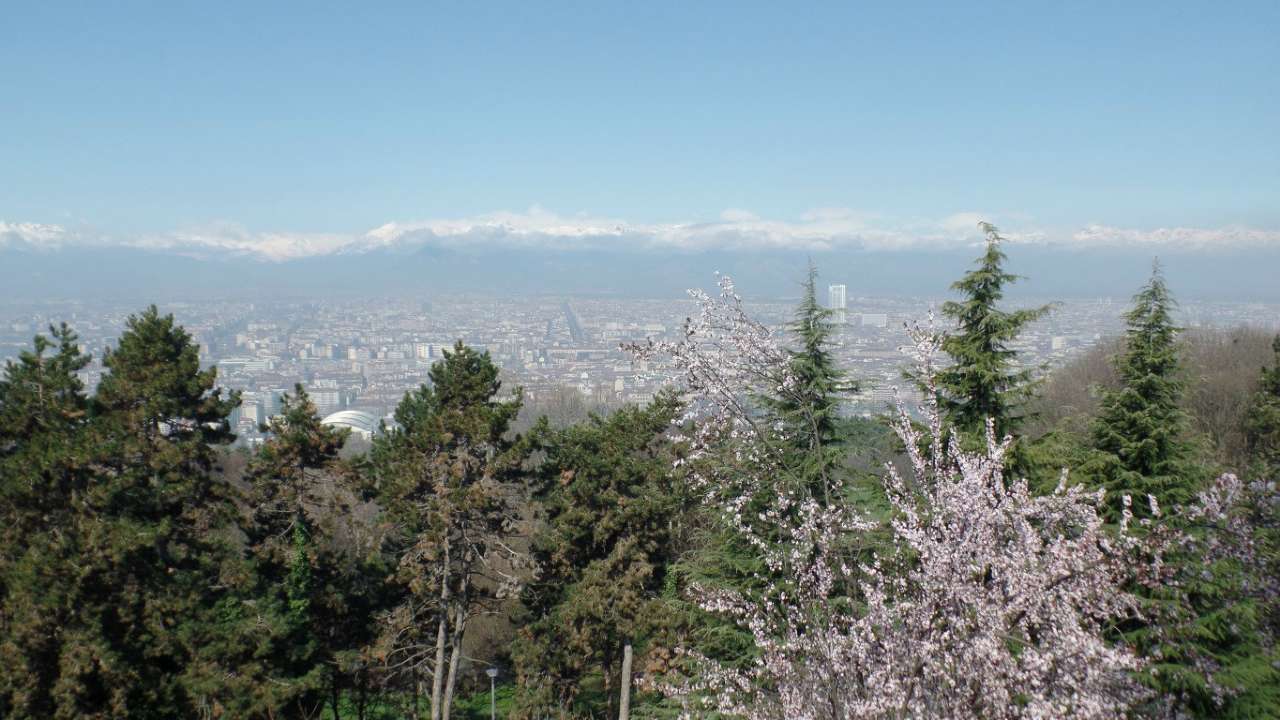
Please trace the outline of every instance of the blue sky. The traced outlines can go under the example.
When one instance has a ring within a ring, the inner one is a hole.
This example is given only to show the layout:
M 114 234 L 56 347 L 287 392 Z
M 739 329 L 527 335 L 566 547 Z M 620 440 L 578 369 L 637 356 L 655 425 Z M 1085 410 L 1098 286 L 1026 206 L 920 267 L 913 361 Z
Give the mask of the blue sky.
M 4 10 L 0 67 L 0 237 L 33 236 L 29 223 L 55 227 L 54 235 L 245 249 L 274 242 L 325 251 L 387 225 L 447 234 L 442 228 L 503 223 L 571 243 L 622 223 L 641 233 L 700 223 L 811 241 L 822 232 L 929 238 L 982 216 L 1029 237 L 1078 238 L 1084 227 L 1104 228 L 1104 242 L 1189 237 L 1201 249 L 1220 242 L 1280 243 L 1280 2 L 1213 3 L 604 3 L 9 3 Z M 813 220 L 833 214 L 847 219 L 832 226 Z

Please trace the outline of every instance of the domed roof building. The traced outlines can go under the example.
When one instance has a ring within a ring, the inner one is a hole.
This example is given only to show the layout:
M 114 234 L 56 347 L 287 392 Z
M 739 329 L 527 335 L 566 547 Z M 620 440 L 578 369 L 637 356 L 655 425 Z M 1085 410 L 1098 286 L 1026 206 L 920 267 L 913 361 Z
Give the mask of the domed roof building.
M 366 440 L 371 440 L 373 435 L 377 433 L 379 425 L 378 419 L 373 415 L 367 412 L 358 410 L 343 410 L 331 414 L 322 419 L 321 424 L 329 426 L 347 428 L 354 434 L 358 434 Z

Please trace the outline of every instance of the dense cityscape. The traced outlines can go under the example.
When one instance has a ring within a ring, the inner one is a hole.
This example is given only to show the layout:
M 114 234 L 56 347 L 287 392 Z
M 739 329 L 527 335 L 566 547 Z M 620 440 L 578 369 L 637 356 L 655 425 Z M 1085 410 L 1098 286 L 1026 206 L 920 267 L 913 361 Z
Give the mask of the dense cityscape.
M 219 385 L 243 393 L 232 422 L 242 443 L 261 442 L 260 424 L 279 410 L 282 395 L 302 382 L 322 415 L 367 437 L 377 432 L 381 421 L 388 421 L 405 392 L 427 381 L 427 370 L 457 341 L 489 353 L 503 371 L 505 388 L 522 387 L 530 404 L 570 390 L 591 406 L 606 407 L 650 401 L 656 391 L 672 383 L 676 373 L 664 363 L 637 361 L 620 348 L 623 343 L 674 338 L 695 306 L 689 299 L 632 299 L 548 296 L 328 299 L 269 302 L 171 302 L 164 305 L 199 343 L 203 363 L 217 366 Z M 846 284 L 827 285 L 825 301 L 836 329 L 834 347 L 837 358 L 857 376 L 861 388 L 847 403 L 847 413 L 867 415 L 883 411 L 902 382 L 904 322 L 923 320 L 941 299 L 849 297 Z M 0 359 L 12 359 L 51 323 L 68 322 L 95 361 L 80 374 L 87 387 L 94 388 L 101 377 L 103 352 L 114 345 L 129 316 L 142 308 L 120 303 L 37 301 L 0 305 Z M 1013 347 L 1026 367 L 1052 368 L 1099 341 L 1122 332 L 1124 302 L 1119 298 L 1060 301 L 1046 318 L 1034 324 Z M 1179 307 L 1182 326 L 1278 328 L 1280 308 L 1268 303 L 1188 302 Z M 795 299 L 771 299 L 749 303 L 754 316 L 783 333 L 795 309 Z

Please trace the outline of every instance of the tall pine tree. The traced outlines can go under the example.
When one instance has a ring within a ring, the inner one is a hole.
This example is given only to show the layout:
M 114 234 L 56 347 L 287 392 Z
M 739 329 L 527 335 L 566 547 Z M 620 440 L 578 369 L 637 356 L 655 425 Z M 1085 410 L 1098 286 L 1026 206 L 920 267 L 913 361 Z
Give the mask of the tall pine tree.
M 395 412 L 396 427 L 375 442 L 369 468 L 379 500 L 399 534 L 396 550 L 399 601 L 390 615 L 380 653 L 407 676 L 415 699 L 426 693 L 425 680 L 431 678 L 430 696 L 433 720 L 448 720 L 462 660 L 462 643 L 469 621 L 480 612 L 490 612 L 511 588 L 513 564 L 521 560 L 510 544 L 519 516 L 513 482 L 524 458 L 523 444 L 507 433 L 521 406 L 522 392 L 509 400 L 499 399 L 498 369 L 487 352 L 481 354 L 460 341 L 428 372 L 431 383 L 407 394 Z
M 77 651 L 69 643 L 67 629 L 74 616 L 79 579 L 76 567 L 82 560 L 84 544 L 78 532 L 77 514 L 83 507 L 91 477 L 83 435 L 89 403 L 77 374 L 91 359 L 78 349 L 76 334 L 64 325 L 34 339 L 34 350 L 23 352 L 17 362 L 8 363 L 0 380 L 0 718 L 44 718 L 70 714 L 56 696 L 64 661 Z
M 831 320 L 832 312 L 818 304 L 816 289 L 817 269 L 811 264 L 804 284 L 802 297 L 790 329 L 797 344 L 788 350 L 790 375 L 793 382 L 762 398 L 762 402 L 782 431 L 787 458 L 785 463 L 823 503 L 831 503 L 833 491 L 842 483 L 838 477 L 845 462 L 844 439 L 841 426 L 840 408 L 845 397 L 859 388 L 836 363 L 831 351 L 833 327 Z
M 257 692 L 240 694 L 245 703 L 234 709 L 237 715 L 257 714 L 279 718 L 313 718 L 324 703 L 333 703 L 343 684 L 344 659 L 372 637 L 372 603 L 361 571 L 369 569 L 358 554 L 345 551 L 337 535 L 337 518 L 348 511 L 349 493 L 343 492 L 349 474 L 342 470 L 338 456 L 349 432 L 323 424 L 304 389 L 299 384 L 292 395 L 284 395 L 280 414 L 271 418 L 263 428 L 269 435 L 249 465 L 247 500 L 252 513 L 246 528 L 252 576 L 247 594 L 254 606 L 237 608 L 247 621 L 253 613 L 255 641 L 247 653 L 242 647 L 239 665 L 253 667 L 269 680 L 259 679 Z
M 234 555 L 226 531 L 236 511 L 226 484 L 212 476 L 216 446 L 233 440 L 227 417 L 238 401 L 215 388 L 216 369 L 201 369 L 197 347 L 187 332 L 153 306 L 129 320 L 116 348 L 104 356 L 107 373 L 93 398 L 90 428 L 95 449 L 96 477 L 80 520 L 85 554 L 79 569 L 75 616 L 67 628 L 74 651 L 65 661 L 57 692 L 60 709 L 84 717 L 145 718 L 191 717 L 217 700 L 195 689 L 222 671 L 201 657 L 201 649 L 213 641 L 218 629 L 213 615 L 219 603 L 224 563 Z
M 957 328 L 944 337 L 942 348 L 953 363 L 938 374 L 939 402 L 948 423 L 965 436 L 972 438 L 983 434 L 988 420 L 993 423 L 997 437 L 1016 433 L 1023 419 L 1022 407 L 1034 389 L 1032 370 L 1018 368 L 1016 351 L 1010 347 L 1026 327 L 1050 312 L 1051 306 L 1004 311 L 997 306 L 1004 296 L 1005 286 L 1019 278 L 1003 269 L 1006 256 L 1001 247 L 1003 239 L 995 225 L 983 222 L 980 226 L 986 236 L 986 248 L 976 267 L 950 286 L 964 298 L 943 303 L 942 313 L 955 322 Z
M 197 349 L 185 332 L 153 308 L 131 319 L 116 349 L 103 359 L 109 371 L 92 400 L 84 398 L 76 372 L 88 362 L 75 346 L 75 335 L 64 327 L 54 333 L 60 352 L 46 359 L 46 340 L 9 369 L 0 393 L 5 491 L 16 490 L 14 511 L 38 513 L 16 523 L 29 529 L 14 563 L 5 554 L 5 648 L 0 693 L 6 716 L 70 718 L 187 718 L 216 707 L 216 699 L 193 691 L 200 679 L 220 674 L 201 653 L 213 634 L 213 612 L 222 593 L 221 570 L 231 556 L 224 532 L 235 511 L 222 485 L 211 478 L 215 444 L 231 440 L 226 417 L 236 402 L 214 389 L 214 371 L 200 369 Z
M 1273 717 L 1276 707 L 1274 652 L 1260 634 L 1260 602 L 1251 588 L 1254 569 L 1229 554 L 1210 552 L 1227 538 L 1217 525 L 1224 517 L 1206 517 L 1189 524 L 1183 512 L 1165 513 L 1193 505 L 1211 473 L 1197 462 L 1181 402 L 1186 383 L 1173 313 L 1176 307 L 1157 262 L 1148 281 L 1135 296 L 1133 308 L 1126 314 L 1125 351 L 1115 359 L 1120 387 L 1105 392 L 1092 429 L 1094 450 L 1082 473 L 1094 477 L 1107 489 L 1106 513 L 1117 522 L 1125 511 L 1125 498 L 1131 498 L 1131 512 L 1143 521 L 1154 521 L 1185 538 L 1163 554 L 1171 581 L 1138 589 L 1145 619 L 1124 625 L 1126 638 L 1148 658 L 1144 679 L 1156 692 L 1153 703 L 1174 716 L 1251 718 Z M 1137 524 L 1132 531 L 1145 534 L 1152 526 Z M 1162 510 L 1158 519 L 1149 497 Z
M 1262 370 L 1258 389 L 1246 420 L 1246 441 L 1250 459 L 1255 465 L 1252 474 L 1272 480 L 1280 479 L 1280 334 L 1272 343 L 1275 356 L 1272 366 Z
M 1177 338 L 1179 330 L 1171 320 L 1175 305 L 1157 262 L 1146 285 L 1135 295 L 1133 308 L 1126 314 L 1125 351 L 1115 360 L 1121 387 L 1104 393 L 1092 431 L 1094 448 L 1100 452 L 1089 471 L 1100 476 L 1109 496 L 1108 513 L 1115 520 L 1121 515 L 1120 499 L 1127 494 L 1135 499 L 1134 514 L 1145 518 L 1150 512 L 1146 498 L 1152 496 L 1163 506 L 1184 505 L 1193 500 L 1201 479 L 1191 465 L 1192 449 L 1186 438 L 1187 419 L 1180 405 L 1186 382 L 1180 359 Z
M 513 648 L 519 686 L 519 718 L 617 716 L 621 688 L 630 681 L 623 668 L 628 645 L 643 653 L 647 641 L 660 633 L 669 615 L 661 596 L 670 566 L 674 563 L 690 495 L 671 471 L 679 449 L 667 436 L 682 407 L 674 392 L 665 392 L 645 407 L 626 406 L 606 418 L 597 416 L 564 430 L 552 430 L 545 421 L 534 430 L 534 444 L 545 456 L 534 478 L 541 524 L 532 541 L 537 576 L 523 591 L 524 606 L 530 617 Z
M 1246 434 L 1251 464 L 1248 473 L 1252 491 L 1248 509 L 1254 533 L 1252 538 L 1256 560 L 1251 570 L 1256 580 L 1254 587 L 1259 588 L 1261 621 L 1272 641 L 1273 654 L 1280 654 L 1276 641 L 1280 636 L 1280 495 L 1276 494 L 1280 481 L 1280 334 L 1273 341 L 1274 359 L 1271 366 L 1262 369 L 1259 386 L 1246 421 Z M 1276 664 L 1276 671 L 1280 673 L 1280 664 Z M 1274 711 L 1280 716 L 1280 707 Z
M 0 489 L 5 501 L 0 506 L 6 548 L 20 548 L 23 537 L 48 525 L 48 514 L 65 512 L 83 481 L 83 475 L 67 465 L 67 446 L 72 444 L 87 419 L 88 400 L 77 373 L 90 363 L 90 357 L 79 352 L 76 333 L 64 324 L 50 330 L 50 336 L 36 335 L 32 351 L 23 351 L 16 363 L 9 362 L 0 381 L 0 462 L 5 467 L 0 479 Z

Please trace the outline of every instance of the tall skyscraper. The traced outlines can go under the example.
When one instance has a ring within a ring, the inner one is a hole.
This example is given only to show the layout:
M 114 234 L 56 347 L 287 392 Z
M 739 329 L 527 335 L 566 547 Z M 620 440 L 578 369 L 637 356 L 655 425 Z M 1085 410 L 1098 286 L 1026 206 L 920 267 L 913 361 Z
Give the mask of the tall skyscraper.
M 847 323 L 847 312 L 846 285 L 842 284 L 833 284 L 828 287 L 829 299 L 828 307 L 832 312 L 832 319 L 834 323 L 842 325 Z

